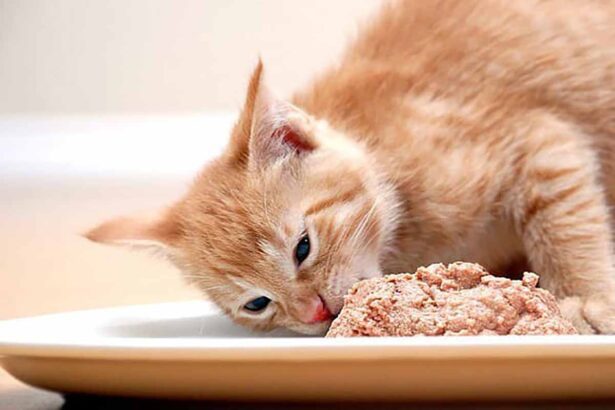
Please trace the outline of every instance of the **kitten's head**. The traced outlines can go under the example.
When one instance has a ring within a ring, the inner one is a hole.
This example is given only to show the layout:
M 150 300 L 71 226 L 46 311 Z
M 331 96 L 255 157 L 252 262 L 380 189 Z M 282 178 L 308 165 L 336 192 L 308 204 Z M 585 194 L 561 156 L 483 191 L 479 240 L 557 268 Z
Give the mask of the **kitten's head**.
M 361 146 L 288 103 L 274 98 L 263 84 L 261 63 L 251 78 L 244 108 L 232 133 L 230 143 L 223 155 L 205 167 L 187 194 L 175 204 L 157 216 L 114 219 L 90 231 L 86 236 L 92 240 L 108 243 L 157 246 L 184 272 L 187 277 L 236 321 L 247 326 L 265 330 L 280 326 L 311 335 L 326 331 L 331 319 L 342 307 L 343 297 L 351 285 L 359 279 L 380 275 L 379 261 L 391 235 L 395 218 L 393 193 L 374 170 L 374 166 Z

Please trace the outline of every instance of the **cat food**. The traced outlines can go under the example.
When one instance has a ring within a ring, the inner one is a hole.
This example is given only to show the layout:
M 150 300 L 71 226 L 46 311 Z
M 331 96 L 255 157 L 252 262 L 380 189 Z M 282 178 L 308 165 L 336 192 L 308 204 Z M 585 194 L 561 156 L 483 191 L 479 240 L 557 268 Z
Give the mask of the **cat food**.
M 345 298 L 344 307 L 329 329 L 327 337 L 439 335 L 522 335 L 576 334 L 574 327 L 562 317 L 555 299 L 548 291 L 537 288 L 538 276 L 533 273 L 525 273 L 521 281 L 492 276 L 479 265 L 459 262 L 448 265 L 436 264 L 420 268 L 413 274 L 406 273 L 365 280 L 357 283 Z

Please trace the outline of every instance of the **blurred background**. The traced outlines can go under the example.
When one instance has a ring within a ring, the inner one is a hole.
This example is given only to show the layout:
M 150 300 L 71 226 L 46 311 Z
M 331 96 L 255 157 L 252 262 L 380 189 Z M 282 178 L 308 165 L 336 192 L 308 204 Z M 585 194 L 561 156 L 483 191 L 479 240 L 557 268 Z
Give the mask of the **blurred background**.
M 0 319 L 66 310 L 198 298 L 199 294 L 187 286 L 173 267 L 146 254 L 88 243 L 77 234 L 108 217 L 160 207 L 180 196 L 200 166 L 221 151 L 236 113 L 241 105 L 248 77 L 260 54 L 264 62 L 270 86 L 281 96 L 287 96 L 333 62 L 357 28 L 381 3 L 377 0 L 185 0 L 181 1 L 163 0 L 0 0 Z

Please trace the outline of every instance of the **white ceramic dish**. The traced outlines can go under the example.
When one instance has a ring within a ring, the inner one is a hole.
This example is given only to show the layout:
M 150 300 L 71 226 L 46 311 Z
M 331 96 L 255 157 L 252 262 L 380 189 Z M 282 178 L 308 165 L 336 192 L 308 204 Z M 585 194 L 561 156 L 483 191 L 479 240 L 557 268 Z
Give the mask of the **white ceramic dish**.
M 150 397 L 226 399 L 300 400 L 329 399 L 355 400 L 448 399 L 508 399 L 606 397 L 615 396 L 615 336 L 383 338 L 327 339 L 316 337 L 299 337 L 285 331 L 266 335 L 255 335 L 233 325 L 208 302 L 181 302 L 76 312 L 0 322 L 0 351 L 3 366 L 18 379 L 35 386 L 58 391 Z

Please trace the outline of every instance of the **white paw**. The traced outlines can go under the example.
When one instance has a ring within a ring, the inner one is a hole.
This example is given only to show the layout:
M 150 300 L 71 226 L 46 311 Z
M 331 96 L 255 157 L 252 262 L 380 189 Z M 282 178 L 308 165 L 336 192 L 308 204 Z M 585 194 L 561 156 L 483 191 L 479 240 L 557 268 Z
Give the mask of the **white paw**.
M 558 303 L 563 317 L 569 320 L 578 332 L 582 334 L 595 334 L 596 330 L 587 321 L 583 314 L 584 303 L 580 297 L 573 296 L 559 299 Z
M 599 334 L 615 334 L 615 295 L 607 294 L 602 295 L 597 295 L 585 299 L 585 301 L 582 312 L 584 318 Z

